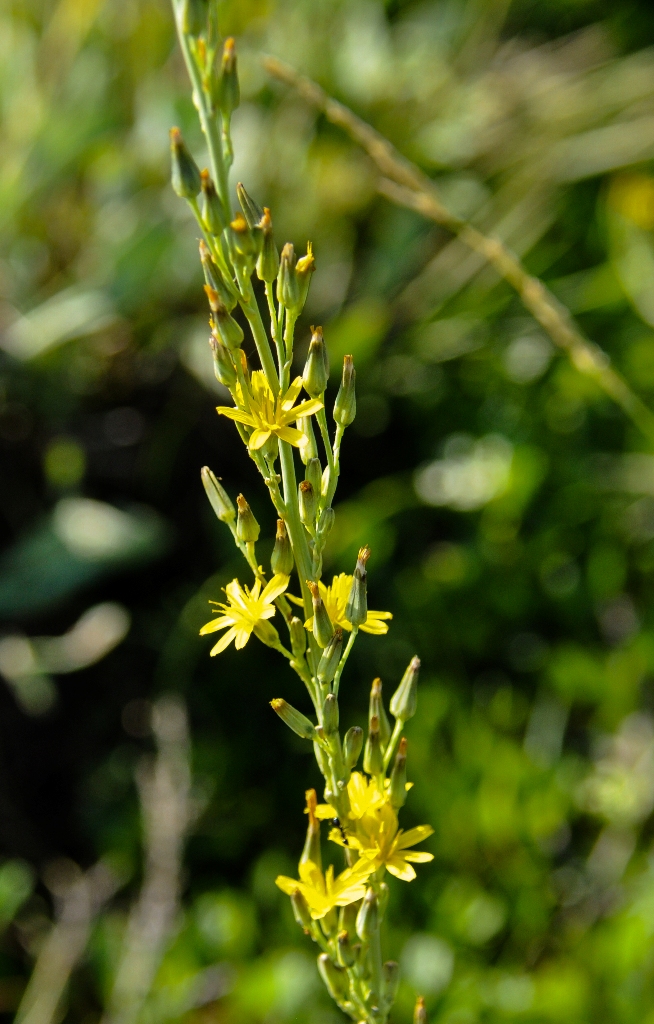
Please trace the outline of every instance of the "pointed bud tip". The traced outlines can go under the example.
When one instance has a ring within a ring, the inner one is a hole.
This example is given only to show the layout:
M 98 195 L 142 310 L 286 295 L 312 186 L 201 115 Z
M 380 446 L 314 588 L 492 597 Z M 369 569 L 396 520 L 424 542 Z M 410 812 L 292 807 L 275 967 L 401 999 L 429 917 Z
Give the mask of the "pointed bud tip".
M 180 129 L 177 127 L 172 127 L 169 132 L 171 144 L 177 146 L 182 144 L 182 137 Z
M 371 688 L 371 692 L 373 696 L 377 697 L 381 696 L 382 690 L 382 682 L 380 677 L 374 679 Z
M 402 737 L 399 744 L 398 752 L 397 756 L 402 757 L 406 757 L 408 744 L 407 743 L 406 737 Z

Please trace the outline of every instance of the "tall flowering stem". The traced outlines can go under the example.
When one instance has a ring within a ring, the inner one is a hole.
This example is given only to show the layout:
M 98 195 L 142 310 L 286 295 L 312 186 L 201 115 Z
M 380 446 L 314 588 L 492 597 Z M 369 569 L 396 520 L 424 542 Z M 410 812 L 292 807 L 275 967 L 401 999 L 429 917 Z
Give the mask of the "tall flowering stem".
M 405 724 L 415 713 L 419 659 L 413 658 L 390 702 L 392 728 L 383 702 L 381 680 L 371 685 L 367 736 L 356 726 L 341 734 L 338 696 L 344 669 L 359 632 L 386 634 L 391 613 L 369 610 L 367 588 L 368 546 L 360 549 L 353 572 L 322 582 L 323 554 L 335 517 L 332 505 L 339 477 L 341 441 L 356 415 L 355 371 L 352 356 L 345 356 L 339 390 L 329 413 L 326 398 L 330 359 L 322 328 L 313 326 L 304 372 L 291 381 L 295 328 L 305 304 L 315 266 L 311 244 L 299 259 L 291 242 L 277 250 L 270 209 L 260 206 L 239 182 L 236 192 L 240 209 L 233 211 L 228 185 L 232 159 L 231 120 L 240 98 L 235 40 L 219 38 L 216 0 L 173 0 L 175 21 L 209 155 L 209 169 L 199 170 L 177 127 L 171 130 L 172 186 L 187 203 L 201 230 L 200 253 L 209 308 L 209 347 L 216 376 L 229 392 L 233 404 L 218 406 L 217 413 L 232 420 L 269 493 L 278 527 L 269 568 L 258 563 L 257 548 L 261 529 L 244 495 L 237 495 L 236 506 L 212 470 L 204 466 L 201 479 L 216 516 L 227 526 L 253 580 L 227 584 L 224 600 L 211 601 L 215 615 L 200 632 L 221 634 L 209 652 L 215 657 L 233 643 L 240 650 L 253 636 L 285 658 L 307 688 L 313 711 L 310 718 L 280 697 L 270 703 L 281 721 L 312 745 L 325 790 L 322 804 L 313 789 L 306 792 L 307 836 L 296 878 L 280 876 L 276 883 L 290 898 L 297 922 L 319 947 L 318 969 L 332 998 L 355 1022 L 386 1024 L 400 977 L 397 963 L 382 960 L 381 930 L 388 897 L 386 872 L 406 882 L 415 878 L 414 864 L 432 860 L 432 854 L 411 849 L 433 832 L 427 825 L 403 831 L 397 816 L 407 797 Z M 322 866 L 321 828 L 324 821 L 341 865 Z M 251 333 L 261 367 L 251 368 L 243 348 L 244 334 L 237 306 Z M 265 326 L 257 294 L 262 296 L 269 331 Z M 355 769 L 363 753 L 363 771 Z

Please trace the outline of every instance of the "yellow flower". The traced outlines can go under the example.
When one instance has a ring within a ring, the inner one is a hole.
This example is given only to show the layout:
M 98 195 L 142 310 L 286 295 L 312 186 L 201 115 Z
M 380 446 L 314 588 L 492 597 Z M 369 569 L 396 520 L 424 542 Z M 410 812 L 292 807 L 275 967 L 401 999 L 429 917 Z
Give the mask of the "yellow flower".
M 200 631 L 201 636 L 224 628 L 230 627 L 210 652 L 212 657 L 223 651 L 234 639 L 237 650 L 244 647 L 253 631 L 266 643 L 274 642 L 277 635 L 274 627 L 265 621 L 275 615 L 274 600 L 285 591 L 289 581 L 289 576 L 279 574 L 274 576 L 261 592 L 262 582 L 258 578 L 251 590 L 246 586 L 242 587 L 236 578 L 224 588 L 229 604 L 213 602 L 223 614 L 204 625 Z
M 384 801 L 384 797 L 376 786 L 375 782 L 362 773 L 358 772 L 352 772 L 347 787 L 350 804 L 349 818 L 353 820 L 361 819 L 364 815 L 381 806 Z M 338 817 L 337 811 L 329 804 L 319 804 L 316 809 L 316 817 L 323 820 Z
M 314 862 L 308 861 L 299 864 L 300 881 L 286 876 L 278 876 L 275 883 L 285 894 L 292 895 L 299 890 L 304 897 L 314 920 L 319 920 L 335 907 L 346 906 L 362 898 L 366 891 L 365 881 L 375 869 L 373 862 L 360 859 L 353 867 L 345 870 L 335 878 L 333 866 L 329 866 L 325 875 Z
M 342 572 L 339 576 L 334 576 L 331 586 L 325 586 L 322 582 L 318 583 L 320 595 L 334 627 L 339 627 L 348 631 L 352 631 L 352 626 L 345 616 L 345 612 L 353 577 Z M 388 632 L 388 626 L 383 620 L 392 620 L 392 612 L 368 610 L 366 621 L 359 628 L 366 632 L 377 635 L 382 635 Z M 305 622 L 305 627 L 310 631 L 313 626 L 313 616 Z M 299 603 L 298 599 L 294 599 Z
M 217 407 L 218 413 L 253 428 L 248 447 L 253 450 L 261 448 L 272 434 L 298 448 L 304 441 L 306 436 L 301 431 L 289 425 L 300 417 L 308 417 L 323 408 L 323 402 L 317 399 L 308 400 L 294 405 L 302 387 L 302 378 L 298 376 L 285 393 L 274 396 L 263 371 L 254 371 L 251 375 L 249 394 L 244 396 L 239 386 L 237 396 L 245 408 Z
M 417 863 L 425 863 L 433 860 L 433 854 L 425 852 L 407 850 L 412 846 L 434 834 L 430 825 L 419 826 L 405 832 L 398 828 L 397 816 L 389 803 L 384 803 L 381 807 L 363 815 L 357 823 L 355 834 L 347 833 L 347 845 L 360 851 L 361 859 L 372 864 L 374 870 L 384 866 L 392 875 L 406 881 L 412 880 L 417 876 L 410 862 Z M 346 845 L 345 840 L 338 829 L 333 829 L 329 838 L 340 845 Z

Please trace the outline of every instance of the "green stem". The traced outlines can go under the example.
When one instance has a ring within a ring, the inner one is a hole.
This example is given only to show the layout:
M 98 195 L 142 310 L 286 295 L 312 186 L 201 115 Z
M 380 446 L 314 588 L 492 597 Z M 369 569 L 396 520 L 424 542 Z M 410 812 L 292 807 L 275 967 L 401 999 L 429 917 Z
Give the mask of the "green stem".
M 384 755 L 384 770 L 387 770 L 401 736 L 405 724 L 401 719 L 397 719 L 395 723 L 393 731 Z
M 279 373 L 282 390 L 284 390 L 284 376 L 285 354 L 282 339 L 280 333 L 280 327 L 275 309 L 272 283 L 266 281 L 265 290 L 269 311 L 271 323 L 271 333 L 276 347 L 277 353 Z
M 340 681 L 342 673 L 357 636 L 358 634 L 358 627 L 353 627 L 352 631 L 350 635 L 345 649 L 342 655 L 333 680 L 332 691 L 338 697 Z
M 271 351 L 269 342 L 249 276 L 239 273 L 239 281 L 244 298 L 239 302 L 249 323 L 263 370 L 274 393 L 279 392 L 280 382 Z
M 284 496 L 287 513 L 286 521 L 296 563 L 303 600 L 306 619 L 310 618 L 313 613 L 312 598 L 306 581 L 312 579 L 312 565 L 306 535 L 299 516 L 298 497 L 298 490 L 293 457 L 292 446 L 287 442 L 280 440 L 279 444 Z M 309 663 L 313 676 L 316 671 L 318 651 L 315 639 L 309 634 Z

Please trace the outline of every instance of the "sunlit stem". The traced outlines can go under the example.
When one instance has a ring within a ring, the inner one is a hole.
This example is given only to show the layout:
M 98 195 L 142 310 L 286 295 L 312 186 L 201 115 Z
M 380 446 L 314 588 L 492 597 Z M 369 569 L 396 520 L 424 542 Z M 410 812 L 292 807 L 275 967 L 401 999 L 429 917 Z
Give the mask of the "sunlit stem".
M 280 382 L 261 315 L 249 275 L 244 271 L 238 271 L 239 282 L 243 297 L 240 303 L 245 315 L 248 320 L 263 369 L 271 389 L 275 395 L 279 392 Z
M 384 755 L 384 769 L 386 771 L 395 753 L 396 748 L 401 736 L 405 724 L 401 719 L 397 719 L 395 723 L 393 731 Z
M 281 333 L 281 325 L 278 320 L 274 302 L 273 287 L 272 283 L 266 281 L 265 290 L 269 310 L 271 325 L 271 333 L 276 347 L 279 372 L 282 390 L 285 389 L 284 373 L 285 355 Z
M 306 581 L 312 578 L 312 563 L 305 532 L 299 517 L 298 492 L 292 448 L 289 443 L 280 440 L 279 446 L 284 496 L 287 514 L 286 521 L 296 563 L 303 600 L 306 619 L 310 618 L 313 613 L 312 600 Z M 313 676 L 316 672 L 318 648 L 314 638 L 310 632 L 309 637 L 309 663 Z
M 332 686 L 332 690 L 335 695 L 338 696 L 340 681 L 342 673 L 357 636 L 358 634 L 358 627 L 353 627 L 353 628 L 344 651 L 339 662 L 334 678 Z

